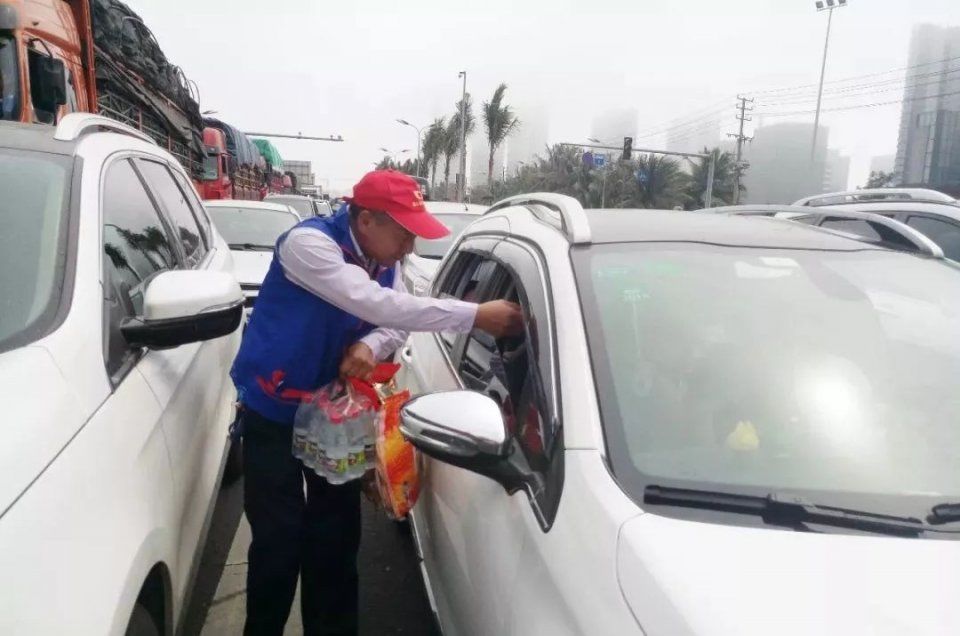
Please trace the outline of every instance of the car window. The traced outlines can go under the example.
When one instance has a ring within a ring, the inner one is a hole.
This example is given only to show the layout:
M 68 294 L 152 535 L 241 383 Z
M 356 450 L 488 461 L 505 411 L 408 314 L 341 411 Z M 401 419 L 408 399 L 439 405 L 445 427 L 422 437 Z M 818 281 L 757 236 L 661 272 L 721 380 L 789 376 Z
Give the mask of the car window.
M 108 168 L 104 178 L 102 208 L 104 260 L 103 267 L 106 332 L 105 356 L 108 373 L 112 376 L 121 371 L 129 357 L 129 350 L 120 331 L 120 323 L 124 318 L 142 315 L 145 288 L 157 273 L 179 267 L 169 232 L 128 159 L 115 162 Z
M 138 160 L 138 164 L 159 202 L 176 228 L 176 232 L 184 251 L 186 267 L 192 268 L 198 265 L 206 253 L 206 248 L 198 222 L 184 193 L 177 184 L 166 166 L 158 162 L 146 160 Z
M 821 227 L 833 230 L 844 232 L 876 241 L 881 241 L 881 237 L 875 229 L 870 224 L 863 220 L 853 219 L 827 218 L 821 223 Z
M 484 259 L 477 254 L 470 252 L 461 252 L 447 271 L 439 285 L 439 297 L 454 298 L 470 302 L 480 302 L 479 294 L 485 283 L 493 274 L 496 268 L 495 263 Z M 441 340 L 448 350 L 452 350 L 459 336 L 457 332 L 446 331 L 439 334 Z
M 947 221 L 928 216 L 910 216 L 906 223 L 932 240 L 940 246 L 946 256 L 951 259 L 960 261 L 960 225 Z
M 466 388 L 488 395 L 499 404 L 507 429 L 516 440 L 533 470 L 544 470 L 546 463 L 546 449 L 545 412 L 535 352 L 539 343 L 530 340 L 529 332 L 519 337 L 496 339 L 484 331 L 475 328 L 468 336 L 458 372 Z M 519 303 L 522 295 L 515 279 L 502 265 L 487 261 L 492 268 L 490 275 L 493 282 L 485 287 L 480 301 L 503 299 Z
M 212 236 L 212 223 L 210 217 L 206 212 L 194 187 L 185 177 L 180 171 L 172 169 L 170 171 L 186 198 L 186 200 L 199 224 L 202 231 L 205 246 L 209 249 L 213 245 Z

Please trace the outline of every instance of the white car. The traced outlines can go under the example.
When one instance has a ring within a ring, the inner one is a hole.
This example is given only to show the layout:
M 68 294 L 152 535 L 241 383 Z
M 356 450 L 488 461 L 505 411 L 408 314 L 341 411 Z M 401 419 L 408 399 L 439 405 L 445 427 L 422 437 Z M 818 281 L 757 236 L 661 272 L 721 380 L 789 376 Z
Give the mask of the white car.
M 211 224 L 188 177 L 175 158 L 139 132 L 105 118 L 87 114 L 69 114 L 55 127 L 0 122 L 0 402 L 3 406 L 0 451 L 0 634 L 173 634 L 179 628 L 202 549 L 229 449 L 227 430 L 234 416 L 235 390 L 227 373 L 240 343 L 243 295 L 232 273 L 231 252 Z
M 211 200 L 204 203 L 215 225 L 228 244 L 232 253 L 236 276 L 245 295 L 245 313 L 248 319 L 272 260 L 275 243 L 280 236 L 299 222 L 300 218 L 290 206 L 279 203 L 237 200 Z
M 429 212 L 439 219 L 451 232 L 449 236 L 436 240 L 416 239 L 413 253 L 407 257 L 403 267 L 403 280 L 409 292 L 419 295 L 427 290 L 440 262 L 460 235 L 470 223 L 483 214 L 487 207 L 482 205 L 450 202 L 427 201 L 426 205 Z
M 411 522 L 430 600 L 445 636 L 688 635 L 955 634 L 960 615 L 960 269 L 925 240 L 899 251 L 785 220 L 650 210 L 590 210 L 562 195 L 534 194 L 506 199 L 470 226 L 441 265 L 432 294 L 481 301 L 503 298 L 519 301 L 527 317 L 523 336 L 496 340 L 485 334 L 413 334 L 402 354 L 401 384 L 418 396 L 403 409 L 401 430 L 423 453 L 422 489 Z M 890 230 L 912 231 L 891 220 Z
M 326 216 L 330 214 L 330 205 L 324 201 L 318 200 L 308 196 L 289 194 L 268 194 L 263 201 L 268 202 L 282 204 L 292 207 L 303 220 L 315 216 Z
M 878 242 L 886 241 L 888 237 L 874 225 L 868 224 L 863 220 L 844 217 L 843 212 L 870 213 L 885 216 L 905 224 L 926 236 L 939 246 L 947 257 L 960 262 L 960 202 L 940 192 L 918 188 L 878 188 L 821 195 L 806 198 L 796 202 L 795 206 L 803 206 L 807 211 L 806 215 L 794 219 L 811 225 L 853 233 Z

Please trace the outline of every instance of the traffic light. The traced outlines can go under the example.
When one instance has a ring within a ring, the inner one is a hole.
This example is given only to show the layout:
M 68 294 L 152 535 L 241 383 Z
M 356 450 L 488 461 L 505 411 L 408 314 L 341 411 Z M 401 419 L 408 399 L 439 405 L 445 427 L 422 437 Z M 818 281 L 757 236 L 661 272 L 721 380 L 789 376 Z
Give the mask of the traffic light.
M 622 160 L 627 161 L 631 160 L 632 156 L 632 149 L 633 137 L 624 137 L 623 146 Z

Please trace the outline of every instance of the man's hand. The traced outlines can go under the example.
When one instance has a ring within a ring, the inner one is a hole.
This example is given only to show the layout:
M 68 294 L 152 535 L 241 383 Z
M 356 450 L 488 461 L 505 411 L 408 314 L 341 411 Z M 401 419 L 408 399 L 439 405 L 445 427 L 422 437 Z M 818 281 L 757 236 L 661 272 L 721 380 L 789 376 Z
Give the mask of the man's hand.
M 498 338 L 522 335 L 524 326 L 522 309 L 518 304 L 502 300 L 497 300 L 480 304 L 476 316 L 474 326 Z
M 344 356 L 340 366 L 340 374 L 341 378 L 354 377 L 368 381 L 371 377 L 376 364 L 373 353 L 369 346 L 361 342 L 357 342 L 348 348 Z

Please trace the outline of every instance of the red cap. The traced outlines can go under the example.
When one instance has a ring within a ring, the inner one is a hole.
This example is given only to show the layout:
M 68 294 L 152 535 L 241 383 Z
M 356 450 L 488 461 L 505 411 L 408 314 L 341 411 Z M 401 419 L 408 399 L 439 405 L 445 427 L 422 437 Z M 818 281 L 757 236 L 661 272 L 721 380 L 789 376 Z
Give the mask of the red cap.
M 426 210 L 419 184 L 410 176 L 394 170 L 379 170 L 368 173 L 353 187 L 353 197 L 345 197 L 346 201 L 368 210 L 384 212 L 400 225 L 415 235 L 425 239 L 437 239 L 447 236 L 451 231 Z

